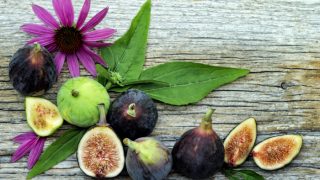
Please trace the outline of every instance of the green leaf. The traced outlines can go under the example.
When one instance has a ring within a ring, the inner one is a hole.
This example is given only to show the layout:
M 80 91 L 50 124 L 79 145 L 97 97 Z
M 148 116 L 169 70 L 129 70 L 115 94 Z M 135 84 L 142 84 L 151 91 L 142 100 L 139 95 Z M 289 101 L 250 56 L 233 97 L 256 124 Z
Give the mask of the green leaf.
M 150 68 L 142 72 L 140 79 L 143 80 L 153 80 L 162 81 L 167 83 L 170 85 L 165 87 L 154 84 L 147 84 L 132 86 L 131 88 L 139 89 L 142 90 L 148 94 L 153 98 L 162 102 L 174 105 L 185 105 L 191 103 L 195 103 L 199 101 L 209 94 L 213 90 L 223 85 L 231 82 L 249 73 L 249 71 L 245 69 L 239 69 L 223 67 L 217 67 L 208 65 L 189 62 L 171 62 L 163 64 Z
M 264 178 L 263 176 L 259 174 L 254 171 L 250 170 L 243 170 L 229 169 L 225 169 L 223 172 L 228 179 L 231 180 L 264 180 Z
M 30 179 L 44 172 L 60 162 L 64 160 L 74 153 L 77 149 L 80 141 L 86 130 L 82 129 L 72 129 L 67 131 L 54 142 L 43 152 L 38 161 L 28 174 L 26 179 Z
M 147 43 L 148 33 L 150 21 L 151 7 L 151 0 L 147 0 L 147 2 L 143 5 L 138 13 L 135 18 L 134 18 L 128 31 L 110 47 L 102 48 L 101 50 L 101 54 L 104 59 L 109 66 L 110 70 L 114 72 L 118 72 L 125 80 L 138 79 L 142 71 L 145 60 L 145 55 Z

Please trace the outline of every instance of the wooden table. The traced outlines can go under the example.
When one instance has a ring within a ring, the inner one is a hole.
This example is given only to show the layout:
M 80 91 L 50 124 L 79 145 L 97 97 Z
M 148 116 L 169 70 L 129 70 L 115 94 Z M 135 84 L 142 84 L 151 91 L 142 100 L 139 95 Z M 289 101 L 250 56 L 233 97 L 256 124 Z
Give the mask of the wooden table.
M 268 179 L 320 179 L 320 42 L 320 1 L 312 0 L 272 0 L 264 1 L 244 0 L 240 1 L 224 0 L 153 0 L 152 20 L 148 46 L 146 67 L 163 63 L 172 60 L 199 62 L 214 65 L 247 68 L 252 71 L 249 75 L 231 84 L 218 89 L 200 102 L 194 105 L 175 107 L 158 103 L 159 115 L 159 121 L 153 135 L 159 137 L 167 146 L 172 147 L 177 138 L 185 131 L 196 126 L 208 107 L 217 108 L 214 118 L 214 128 L 221 138 L 225 138 L 229 131 L 240 122 L 249 117 L 256 117 L 258 125 L 258 142 L 269 137 L 290 133 L 303 134 L 304 143 L 300 155 L 288 166 L 280 170 L 270 172 L 259 170 L 250 158 L 242 167 L 255 170 L 263 175 Z M 15 163 L 10 163 L 11 154 L 16 149 L 18 144 L 12 143 L 11 138 L 29 129 L 26 123 L 24 108 L 24 98 L 13 89 L 8 77 L 8 65 L 12 54 L 26 42 L 30 37 L 18 29 L 21 25 L 28 22 L 39 22 L 31 11 L 31 1 L 13 0 L 0 0 L 0 123 L 0 179 L 25 179 L 27 171 L 25 158 Z M 132 19 L 145 0 L 130 1 L 124 0 L 92 0 L 91 16 L 106 6 L 110 6 L 109 14 L 99 27 L 111 26 L 118 30 L 117 36 L 114 40 L 126 31 Z M 82 179 L 86 178 L 78 167 L 76 157 L 72 156 L 48 171 L 37 179 Z M 71 77 L 65 68 L 57 85 L 44 96 L 55 103 L 57 90 L 66 79 Z M 48 8 L 53 12 L 50 0 L 39 0 L 34 2 Z M 47 145 L 69 127 L 65 126 L 49 140 Z M 77 12 L 82 5 L 82 1 L 74 0 Z M 170 179 L 182 179 L 179 175 L 173 174 Z M 224 179 L 223 175 L 219 173 L 214 176 L 218 179 Z M 82 71 L 83 76 L 88 74 Z

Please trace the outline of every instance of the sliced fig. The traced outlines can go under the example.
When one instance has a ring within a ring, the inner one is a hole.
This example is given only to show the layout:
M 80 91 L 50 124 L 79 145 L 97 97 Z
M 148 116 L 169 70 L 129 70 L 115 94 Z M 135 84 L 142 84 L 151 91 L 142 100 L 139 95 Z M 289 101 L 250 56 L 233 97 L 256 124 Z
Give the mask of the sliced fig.
M 108 115 L 108 121 L 117 134 L 122 138 L 128 138 L 134 140 L 138 138 L 147 136 L 152 133 L 152 132 L 155 127 L 157 121 L 158 115 L 157 109 L 155 104 L 149 96 L 140 90 L 136 90 L 132 89 L 125 92 L 116 99 L 112 104 L 109 110 Z
M 254 147 L 252 154 L 255 162 L 261 169 L 268 170 L 275 170 L 283 167 L 291 162 L 299 153 L 302 146 L 302 142 L 303 142 L 302 136 L 298 135 L 282 135 L 284 136 L 279 136 L 270 138 L 266 140 L 265 140 Z
M 256 120 L 253 118 L 249 118 L 241 123 L 232 130 L 226 138 L 224 142 L 225 155 L 224 160 L 227 164 L 233 167 L 239 166 L 240 165 L 246 160 L 250 153 L 253 147 L 256 140 L 257 133 Z
M 123 147 L 121 142 L 113 130 L 106 124 L 106 120 L 105 105 L 99 105 L 100 119 L 98 126 L 91 129 L 84 135 L 79 144 L 77 154 L 79 165 L 82 171 L 87 175 L 92 177 L 103 178 L 111 178 L 117 176 L 123 170 L 125 160 Z
M 181 137 L 175 144 L 172 151 L 174 169 L 179 173 L 185 176 L 190 178 L 197 179 L 207 178 L 215 174 L 219 170 L 221 169 L 224 163 L 224 149 L 222 141 L 216 133 L 212 128 L 212 119 L 213 109 L 209 109 L 202 121 L 199 127 L 190 130 L 184 133 Z
M 172 167 L 172 157 L 170 152 L 167 147 L 166 147 L 160 142 L 152 138 L 147 137 L 145 138 L 140 138 L 134 141 L 126 138 L 123 142 L 129 147 L 126 158 L 126 166 L 128 173 L 133 180 L 141 180 L 145 179 L 152 180 L 161 180 L 166 178 L 170 172 Z
M 45 99 L 32 97 L 28 97 L 25 99 L 26 113 L 27 121 L 29 125 L 37 135 L 44 137 L 44 136 L 48 136 L 52 134 L 63 124 L 63 120 L 60 114 L 56 105 Z

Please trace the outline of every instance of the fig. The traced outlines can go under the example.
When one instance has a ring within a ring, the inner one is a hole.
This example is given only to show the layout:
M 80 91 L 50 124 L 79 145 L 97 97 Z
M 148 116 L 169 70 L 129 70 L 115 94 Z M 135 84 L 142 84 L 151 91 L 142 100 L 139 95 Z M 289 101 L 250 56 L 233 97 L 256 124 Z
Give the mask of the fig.
M 78 147 L 77 156 L 80 168 L 85 174 L 92 177 L 101 178 L 111 178 L 117 176 L 123 170 L 125 160 L 123 147 L 121 142 L 113 130 L 106 122 L 106 113 L 104 104 L 98 105 L 98 109 L 100 113 L 100 121 L 97 126 L 87 131 L 81 140 Z
M 88 127 L 96 124 L 99 120 L 99 112 L 97 108 L 98 104 L 105 104 L 105 109 L 107 112 L 110 104 L 110 99 L 108 94 L 105 88 L 100 84 L 96 81 L 87 77 L 77 77 L 79 78 L 74 78 L 67 81 L 61 88 L 58 93 L 57 102 L 59 110 L 63 118 L 69 123 L 75 125 L 79 127 Z
M 12 83 L 14 88 L 21 94 L 27 96 L 36 96 L 41 95 L 51 88 L 53 84 L 57 81 L 57 75 L 54 63 L 53 64 L 53 59 L 51 55 L 46 49 L 42 48 L 38 43 L 33 46 L 28 45 L 22 48 L 17 51 L 13 56 L 9 65 L 9 78 Z
M 26 111 L 26 115 L 27 121 L 29 125 L 37 135 L 44 137 L 52 134 L 63 124 L 63 120 L 59 112 L 57 107 L 52 103 L 49 101 L 45 99 L 32 97 L 26 97 L 25 101 Z
M 224 162 L 231 166 L 232 167 L 236 167 L 240 165 L 246 160 L 250 153 L 255 143 L 257 134 L 256 121 L 254 118 L 249 118 L 241 123 L 232 130 L 226 138 L 224 142 L 224 146 L 225 152 Z
M 301 149 L 303 140 L 301 135 L 284 135 L 283 136 L 279 136 L 270 138 L 263 141 L 254 147 L 252 154 L 254 161 L 261 169 L 268 170 L 274 170 L 279 169 L 290 163 L 299 153 Z
M 213 175 L 223 166 L 224 162 L 224 149 L 223 144 L 221 140 L 212 127 L 212 119 L 211 117 L 214 111 L 213 109 L 209 109 L 203 119 L 199 127 L 190 130 L 184 133 L 181 137 L 175 144 L 172 151 L 173 161 L 173 168 L 179 173 L 187 177 L 195 179 L 200 179 L 207 178 Z
M 172 157 L 170 152 L 167 147 L 166 147 L 160 142 L 153 138 L 147 137 L 145 138 L 140 138 L 133 141 L 127 138 L 123 139 L 123 143 L 129 147 L 126 158 L 126 166 L 129 176 L 134 180 L 161 180 L 166 178 L 170 172 L 172 168 Z
M 122 94 L 116 99 L 115 99 L 110 108 L 108 114 L 108 120 L 111 126 L 119 136 L 121 138 L 128 138 L 134 140 L 138 138 L 150 135 L 155 127 L 157 121 L 158 115 L 157 109 L 155 104 L 149 96 L 140 90 L 136 90 L 132 89 L 127 91 Z

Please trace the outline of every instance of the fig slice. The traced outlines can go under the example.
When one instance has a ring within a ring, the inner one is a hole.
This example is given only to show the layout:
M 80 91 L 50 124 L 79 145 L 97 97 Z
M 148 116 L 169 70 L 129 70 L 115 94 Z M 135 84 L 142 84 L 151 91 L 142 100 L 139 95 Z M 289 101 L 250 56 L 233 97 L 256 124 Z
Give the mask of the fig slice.
M 45 99 L 32 97 L 26 97 L 25 101 L 27 121 L 29 125 L 37 135 L 44 137 L 52 134 L 63 124 L 63 120 L 61 116 L 57 107 L 51 102 Z
M 226 138 L 224 142 L 225 154 L 224 160 L 225 162 L 226 163 L 232 167 L 236 167 L 242 164 L 246 160 L 250 153 L 253 147 L 256 140 L 257 132 L 256 121 L 254 118 L 250 118 L 246 120 L 245 120 L 233 129 Z
M 100 114 L 100 121 L 97 127 L 91 129 L 84 135 L 79 144 L 78 149 L 77 156 L 80 168 L 87 175 L 92 177 L 103 178 L 111 178 L 117 176 L 122 171 L 125 162 L 124 153 L 123 147 L 121 142 L 113 130 L 106 124 L 106 120 L 105 105 L 98 105 Z
M 282 135 L 284 136 L 279 136 L 270 138 L 265 140 L 254 147 L 252 154 L 255 162 L 261 169 L 268 170 L 275 170 L 283 167 L 291 162 L 299 153 L 302 146 L 302 142 L 303 142 L 302 136 L 298 135 Z

